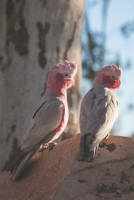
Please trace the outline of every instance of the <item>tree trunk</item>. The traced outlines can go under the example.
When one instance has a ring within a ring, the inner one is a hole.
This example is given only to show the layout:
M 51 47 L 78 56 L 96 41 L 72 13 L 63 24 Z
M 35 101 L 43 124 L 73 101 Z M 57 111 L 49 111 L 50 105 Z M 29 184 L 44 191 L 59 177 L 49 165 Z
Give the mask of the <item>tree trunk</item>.
M 25 0 L 21 1 L 17 0 L 0 0 L 0 92 L 1 96 L 0 101 L 0 171 L 11 161 L 14 154 L 17 150 L 21 139 L 30 121 L 33 112 L 40 101 L 45 89 L 46 78 L 48 70 L 58 62 L 60 62 L 66 59 L 69 60 L 76 61 L 78 67 L 78 71 L 75 80 L 74 86 L 68 91 L 68 98 L 70 113 L 69 123 L 65 132 L 65 137 L 71 136 L 78 133 L 78 110 L 81 94 L 81 27 L 83 14 L 84 0 L 55 0 Z

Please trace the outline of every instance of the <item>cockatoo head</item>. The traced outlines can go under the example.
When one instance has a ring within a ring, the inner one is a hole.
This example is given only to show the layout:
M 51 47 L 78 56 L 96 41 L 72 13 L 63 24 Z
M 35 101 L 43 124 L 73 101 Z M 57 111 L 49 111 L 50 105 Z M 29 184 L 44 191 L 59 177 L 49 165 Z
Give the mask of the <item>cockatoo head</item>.
M 53 86 L 56 87 L 59 89 L 61 88 L 62 89 L 67 89 L 71 87 L 74 82 L 74 77 L 77 71 L 77 66 L 75 62 L 70 62 L 66 60 L 61 63 L 59 63 L 49 71 L 47 83 L 47 87 L 52 88 Z M 50 86 L 51 84 L 52 86 Z
M 96 76 L 94 83 L 96 85 L 102 85 L 109 88 L 114 89 L 115 89 L 119 88 L 121 84 L 122 69 L 123 68 L 119 66 L 118 68 L 115 64 L 113 64 L 111 65 L 105 66 L 105 67 L 99 70 Z

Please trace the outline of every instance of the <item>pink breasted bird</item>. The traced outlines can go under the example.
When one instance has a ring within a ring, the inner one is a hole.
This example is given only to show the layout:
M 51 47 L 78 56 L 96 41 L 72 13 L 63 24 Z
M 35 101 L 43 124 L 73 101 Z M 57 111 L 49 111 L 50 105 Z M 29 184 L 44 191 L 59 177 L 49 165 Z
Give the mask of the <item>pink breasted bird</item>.
M 80 151 L 78 155 L 78 161 L 84 161 L 91 162 L 94 158 L 100 142 L 109 135 L 109 133 L 114 123 L 117 119 L 118 118 L 119 110 L 118 100 L 116 95 L 115 90 L 119 88 L 121 84 L 121 80 L 120 82 L 122 72 L 122 68 L 113 64 L 108 66 L 107 66 L 98 71 L 94 81 L 94 85 L 92 89 L 87 93 L 83 99 L 81 104 L 80 115 L 80 130 L 81 134 Z
M 73 79 L 76 73 L 77 69 L 75 62 L 69 62 L 65 60 L 63 63 L 58 64 L 50 70 L 48 76 L 46 86 L 46 91 L 42 99 L 41 103 L 36 110 L 33 115 L 29 125 L 22 139 L 20 147 L 21 151 L 21 154 L 10 170 L 11 170 L 11 180 L 16 180 L 22 171 L 26 164 L 30 159 L 38 150 L 42 144 L 51 144 L 54 140 L 58 138 L 64 130 L 68 121 L 68 110 L 67 95 L 66 90 L 71 87 L 73 83 Z

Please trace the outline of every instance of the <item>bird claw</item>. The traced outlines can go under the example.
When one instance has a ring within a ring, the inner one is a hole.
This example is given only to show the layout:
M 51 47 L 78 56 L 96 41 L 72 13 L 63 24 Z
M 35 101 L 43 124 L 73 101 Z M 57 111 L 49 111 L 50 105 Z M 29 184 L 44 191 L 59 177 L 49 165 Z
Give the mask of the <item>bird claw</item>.
M 110 134 L 106 134 L 108 135 L 104 138 L 107 140 L 109 138 Z
M 38 153 L 43 151 L 45 149 L 49 149 L 47 150 L 51 151 L 57 143 L 55 142 L 49 142 L 51 143 L 47 143 L 40 145 L 40 147 Z
M 51 151 L 57 143 L 55 142 L 51 142 L 47 144 L 50 145 L 48 147 L 49 151 Z

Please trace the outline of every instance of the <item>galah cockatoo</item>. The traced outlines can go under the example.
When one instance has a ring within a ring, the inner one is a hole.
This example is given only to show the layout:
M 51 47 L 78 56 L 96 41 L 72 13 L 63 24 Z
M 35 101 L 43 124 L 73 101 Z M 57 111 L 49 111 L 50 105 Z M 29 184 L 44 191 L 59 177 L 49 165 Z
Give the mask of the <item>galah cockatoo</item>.
M 92 89 L 87 93 L 83 99 L 81 104 L 80 115 L 80 130 L 81 134 L 80 151 L 78 155 L 78 161 L 84 161 L 91 162 L 94 158 L 100 142 L 109 135 L 109 133 L 114 123 L 117 119 L 118 118 L 119 110 L 118 100 L 116 95 L 115 90 L 119 88 L 121 84 L 121 80 L 122 68 L 113 64 L 108 66 L 107 66 L 98 71 L 94 81 L 94 85 Z
M 41 103 L 36 110 L 33 115 L 29 125 L 22 139 L 20 147 L 21 151 L 21 154 L 11 169 L 11 180 L 16 180 L 22 171 L 26 164 L 30 159 L 38 150 L 42 144 L 51 144 L 54 140 L 58 138 L 64 130 L 68 121 L 68 111 L 67 94 L 66 90 L 71 87 L 74 81 L 73 79 L 76 73 L 77 69 L 77 65 L 73 62 L 69 62 L 65 60 L 63 63 L 58 64 L 49 71 L 47 80 L 46 85 L 46 91 L 42 99 Z

